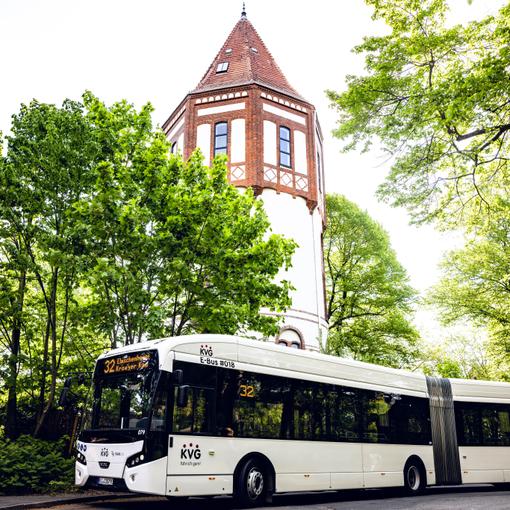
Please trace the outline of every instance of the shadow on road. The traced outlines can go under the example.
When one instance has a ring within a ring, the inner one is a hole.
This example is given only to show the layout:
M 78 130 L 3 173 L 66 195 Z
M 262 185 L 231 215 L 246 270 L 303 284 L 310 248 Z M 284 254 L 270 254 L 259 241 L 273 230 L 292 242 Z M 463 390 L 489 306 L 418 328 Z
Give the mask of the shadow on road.
M 376 489 L 332 491 L 317 493 L 293 493 L 274 496 L 272 507 L 298 507 L 331 505 L 336 503 L 340 503 L 370 500 L 384 500 L 394 498 L 405 498 L 406 494 L 398 488 L 390 489 Z M 236 508 L 232 498 L 224 496 L 169 500 L 159 497 L 141 496 L 127 498 L 123 500 L 89 503 L 88 507 L 100 510 L 104 508 L 119 510 L 137 510 L 150 504 L 151 510 L 175 509 L 190 510 L 203 509 L 206 505 L 208 510 L 230 510 Z M 457 493 L 464 495 L 471 493 L 497 492 L 498 488 L 491 485 L 478 485 L 474 486 L 439 487 L 429 488 L 419 498 L 441 494 L 452 494 Z

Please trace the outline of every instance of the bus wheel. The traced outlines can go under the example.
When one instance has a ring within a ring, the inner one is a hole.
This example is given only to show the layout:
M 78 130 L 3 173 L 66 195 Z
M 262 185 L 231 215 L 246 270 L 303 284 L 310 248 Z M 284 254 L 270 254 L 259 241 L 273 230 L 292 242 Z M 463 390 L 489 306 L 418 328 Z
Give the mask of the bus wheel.
M 268 487 L 267 471 L 261 462 L 255 459 L 249 459 L 241 468 L 235 482 L 235 498 L 237 503 L 244 507 L 259 506 L 264 504 L 266 494 Z
M 426 483 L 424 471 L 422 466 L 420 462 L 414 459 L 410 459 L 406 464 L 404 470 L 404 484 L 407 494 L 412 495 L 416 495 L 420 493 L 424 490 Z

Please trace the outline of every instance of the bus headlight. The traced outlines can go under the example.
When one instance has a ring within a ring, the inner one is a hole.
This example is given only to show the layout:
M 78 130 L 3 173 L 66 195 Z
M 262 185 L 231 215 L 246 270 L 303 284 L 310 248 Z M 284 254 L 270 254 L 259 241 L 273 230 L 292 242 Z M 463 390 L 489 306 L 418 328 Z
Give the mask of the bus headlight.
M 144 454 L 142 453 L 137 453 L 127 459 L 126 463 L 128 467 L 133 467 L 140 464 L 144 462 L 145 458 Z
M 85 465 L 87 464 L 85 456 L 80 452 L 78 451 L 76 454 L 76 459 L 80 464 Z

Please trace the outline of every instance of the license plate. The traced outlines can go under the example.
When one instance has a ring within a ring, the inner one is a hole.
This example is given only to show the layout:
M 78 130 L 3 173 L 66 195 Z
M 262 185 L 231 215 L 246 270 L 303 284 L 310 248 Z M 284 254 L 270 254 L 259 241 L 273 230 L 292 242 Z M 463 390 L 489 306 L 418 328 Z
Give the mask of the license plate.
M 100 477 L 98 480 L 98 484 L 102 485 L 111 486 L 113 485 L 113 478 L 107 477 Z

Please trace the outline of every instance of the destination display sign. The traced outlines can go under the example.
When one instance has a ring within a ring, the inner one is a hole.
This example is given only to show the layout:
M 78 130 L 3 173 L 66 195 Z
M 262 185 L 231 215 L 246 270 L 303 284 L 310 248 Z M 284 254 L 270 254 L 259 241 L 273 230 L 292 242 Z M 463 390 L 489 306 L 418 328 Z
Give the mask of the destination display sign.
M 155 351 L 144 351 L 142 352 L 125 354 L 101 360 L 98 363 L 98 373 L 102 375 L 111 375 L 143 371 L 150 367 L 151 362 L 155 357 Z

